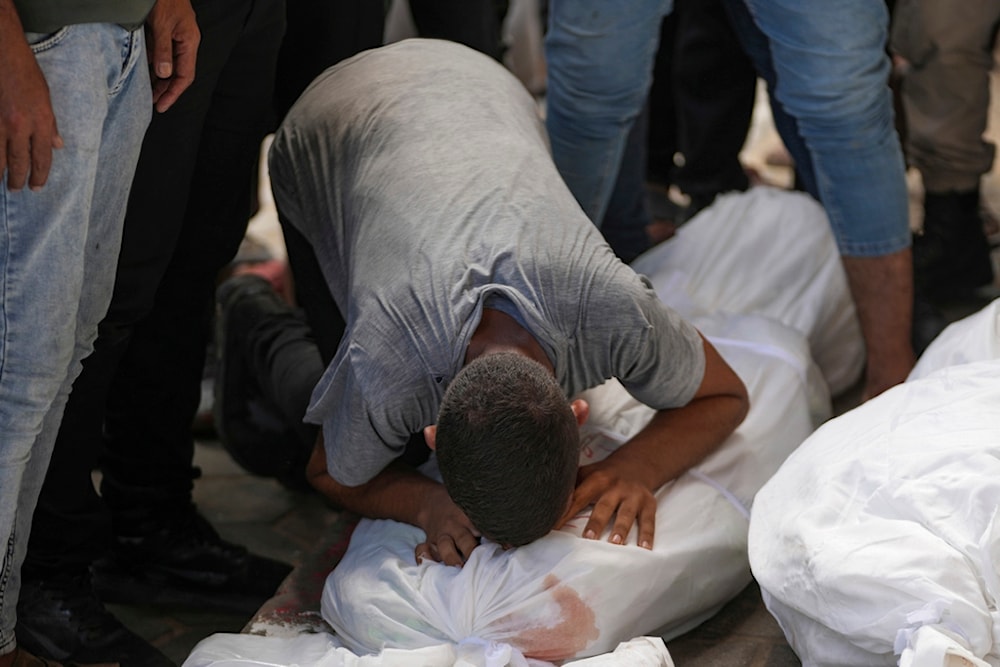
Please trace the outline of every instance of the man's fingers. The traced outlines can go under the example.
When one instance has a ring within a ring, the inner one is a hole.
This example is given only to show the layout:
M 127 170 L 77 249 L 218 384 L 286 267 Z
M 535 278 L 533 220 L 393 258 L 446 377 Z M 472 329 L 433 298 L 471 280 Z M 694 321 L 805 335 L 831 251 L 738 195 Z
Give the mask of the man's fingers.
M 165 80 L 157 81 L 154 87 L 154 101 L 156 110 L 161 113 L 170 108 L 193 81 L 193 76 L 186 76 L 181 74 L 180 68 L 177 68 L 178 74 L 169 80 Z
M 436 543 L 430 545 L 431 551 L 437 561 L 453 566 L 461 566 L 464 562 L 463 558 L 458 550 L 452 537 L 446 535 L 439 538 Z
M 430 544 L 426 542 L 424 542 L 417 545 L 415 549 L 415 560 L 418 565 L 427 560 L 435 560 L 431 553 Z
M 615 544 L 624 544 L 627 537 L 635 520 L 637 512 L 637 504 L 626 499 L 618 508 L 616 514 L 614 524 L 609 537 L 609 541 Z
M 465 533 L 458 538 L 455 542 L 463 562 L 467 561 L 473 551 L 479 544 L 479 539 L 470 533 Z
M 154 36 L 150 56 L 154 77 L 161 79 L 168 79 L 172 77 L 174 72 L 174 46 L 171 34 L 157 34 L 154 30 Z
M 573 518 L 591 502 L 589 498 L 574 492 L 569 508 L 558 523 L 557 528 L 560 527 Z
M 655 521 L 656 505 L 654 501 L 651 505 L 643 509 L 640 513 L 637 521 L 638 525 L 638 546 L 651 550 L 653 546 L 653 541 L 655 530 Z
M 30 164 L 30 149 L 27 141 L 17 140 L 8 140 L 6 165 L 7 169 L 7 186 L 10 191 L 18 191 L 22 189 L 26 182 Z
M 601 535 L 613 516 L 617 505 L 617 501 L 611 501 L 606 498 L 603 498 L 595 504 L 592 511 L 583 533 L 583 537 L 587 539 L 596 539 Z
M 33 141 L 31 147 L 31 156 L 30 177 L 27 185 L 33 190 L 39 190 L 45 185 L 51 168 L 53 158 L 52 153 L 53 148 L 62 148 L 62 138 L 56 133 L 50 138 L 46 137 L 46 141 Z

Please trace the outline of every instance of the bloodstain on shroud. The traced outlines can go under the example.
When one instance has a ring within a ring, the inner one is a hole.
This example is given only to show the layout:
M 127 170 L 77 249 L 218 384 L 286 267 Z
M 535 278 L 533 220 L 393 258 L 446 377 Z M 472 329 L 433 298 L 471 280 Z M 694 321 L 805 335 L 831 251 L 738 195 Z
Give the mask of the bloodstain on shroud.
M 595 613 L 572 587 L 562 584 L 555 575 L 548 574 L 543 581 L 543 586 L 552 596 L 559 609 L 559 616 L 554 624 L 540 627 L 527 628 L 516 633 L 509 642 L 520 650 L 525 657 L 552 662 L 557 662 L 574 657 L 599 637 Z

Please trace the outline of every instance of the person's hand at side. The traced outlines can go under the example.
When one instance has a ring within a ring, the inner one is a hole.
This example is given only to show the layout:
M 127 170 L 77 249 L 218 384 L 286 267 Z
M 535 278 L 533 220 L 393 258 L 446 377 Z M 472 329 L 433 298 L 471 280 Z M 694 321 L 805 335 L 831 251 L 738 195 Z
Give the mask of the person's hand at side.
M 40 190 L 47 181 L 52 162 L 54 149 L 62 148 L 63 141 L 59 134 L 47 83 L 30 47 L 25 38 L 23 29 L 11 0 L 0 0 L 0 98 L 0 178 L 6 173 L 6 187 L 12 191 L 21 190 L 26 183 L 33 190 Z
M 150 68 L 154 104 L 157 111 L 165 112 L 193 82 L 195 75 L 197 51 L 200 40 L 200 32 L 190 0 L 157 0 L 146 21 L 147 52 Z

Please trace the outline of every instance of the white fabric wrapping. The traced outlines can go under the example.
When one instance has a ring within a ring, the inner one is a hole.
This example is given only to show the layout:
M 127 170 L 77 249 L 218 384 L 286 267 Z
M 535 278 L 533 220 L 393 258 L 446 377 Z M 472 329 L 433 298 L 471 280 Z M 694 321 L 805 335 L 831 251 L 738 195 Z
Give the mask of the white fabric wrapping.
M 580 667 L 673 665 L 663 640 L 682 634 L 713 614 L 751 581 L 746 551 L 749 505 L 763 483 L 830 412 L 829 388 L 842 389 L 859 376 L 863 363 L 863 346 L 837 251 L 821 209 L 803 195 L 756 187 L 747 193 L 724 196 L 683 228 L 677 238 L 637 259 L 636 268 L 650 278 L 662 300 L 686 315 L 713 343 L 748 386 L 751 411 L 735 434 L 699 467 L 659 491 L 655 545 L 651 552 L 635 546 L 634 527 L 624 546 L 579 537 L 587 513 L 531 545 L 506 551 L 488 542 L 477 548 L 463 568 L 412 561 L 423 531 L 399 522 L 364 520 L 356 527 L 347 553 L 329 577 L 322 598 L 323 616 L 338 633 L 320 660 L 310 638 L 284 650 L 263 651 L 260 637 L 216 635 L 201 642 L 183 667 L 250 667 L 261 664 L 382 665 L 488 665 L 488 649 L 512 666 L 562 660 Z M 648 420 L 652 412 L 629 396 L 615 380 L 582 395 L 592 404 L 581 462 L 600 459 Z M 822 372 L 812 357 L 825 359 Z M 396 662 L 409 651 L 411 662 Z
M 789 459 L 756 496 L 749 534 L 750 563 L 768 606 L 806 667 L 826 665 L 901 665 L 905 667 L 1000 665 L 1000 382 L 999 344 L 995 304 L 944 332 L 933 344 L 920 372 L 910 380 L 821 427 Z
M 733 193 L 720 197 L 679 230 L 675 238 L 650 250 L 631 264 L 636 270 L 650 277 L 661 299 L 692 320 L 703 314 L 759 314 L 783 323 L 807 337 L 812 355 L 835 397 L 853 385 L 863 372 L 865 353 L 859 325 L 837 248 L 824 209 L 807 195 L 768 187 L 755 187 L 743 193 Z
M 476 549 L 462 569 L 429 562 L 414 564 L 414 546 L 424 539 L 421 529 L 394 521 L 360 521 L 346 555 L 328 579 L 321 612 L 346 646 L 360 653 L 375 653 L 385 646 L 425 647 L 474 637 L 516 647 L 524 655 L 552 662 L 610 652 L 621 639 L 651 633 L 671 638 L 702 622 L 751 581 L 746 558 L 747 506 L 760 486 L 815 426 L 810 400 L 821 406 L 826 387 L 811 364 L 804 340 L 776 323 L 761 318 L 735 317 L 727 321 L 747 338 L 731 343 L 712 337 L 723 356 L 745 380 L 754 406 L 744 423 L 725 445 L 692 473 L 659 490 L 655 542 L 651 551 L 635 547 L 635 527 L 623 546 L 607 543 L 608 531 L 598 541 L 580 539 L 589 510 L 563 528 L 527 546 L 505 551 L 489 541 Z M 584 395 L 595 407 L 585 431 L 584 463 L 601 459 L 648 420 L 652 412 L 637 403 L 614 381 Z
M 461 646 L 446 644 L 407 650 L 387 649 L 376 655 L 358 656 L 341 645 L 336 636 L 328 633 L 305 633 L 292 638 L 239 634 L 217 634 L 199 643 L 184 663 L 184 667 L 275 667 L 281 665 L 320 667 L 503 667 L 537 666 L 538 661 L 502 662 L 504 649 L 473 643 Z M 563 667 L 674 667 L 661 638 L 643 637 L 621 644 L 608 654 L 566 663 Z
M 909 380 L 921 378 L 939 369 L 949 366 L 954 366 L 975 361 L 1000 358 L 1000 297 L 976 313 L 949 325 L 926 349 L 909 375 Z

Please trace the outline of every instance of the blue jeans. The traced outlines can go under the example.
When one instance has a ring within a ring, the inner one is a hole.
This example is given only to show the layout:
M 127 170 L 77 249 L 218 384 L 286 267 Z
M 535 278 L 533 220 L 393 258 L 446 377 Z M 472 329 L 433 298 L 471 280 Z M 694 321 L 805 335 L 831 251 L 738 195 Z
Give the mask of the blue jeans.
M 888 255 L 910 245 L 907 197 L 902 154 L 893 123 L 892 98 L 888 87 L 889 63 L 885 48 L 889 17 L 883 0 L 727 0 L 736 14 L 746 17 L 734 25 L 762 77 L 769 83 L 778 129 L 802 173 L 807 188 L 825 206 L 841 255 L 859 257 Z M 602 221 L 618 172 L 628 132 L 648 94 L 661 19 L 672 10 L 672 0 L 551 0 L 545 48 L 548 67 L 547 124 L 556 165 L 589 218 Z
M 56 151 L 47 184 L 39 191 L 8 192 L 5 177 L 0 192 L 0 541 L 4 545 L 0 567 L 0 655 L 13 651 L 20 573 L 32 516 L 69 390 L 90 350 L 111 296 L 127 197 L 142 138 L 151 114 L 151 98 L 142 30 L 130 32 L 114 24 L 83 24 L 66 27 L 53 34 L 27 34 L 48 86 L 64 148 Z

